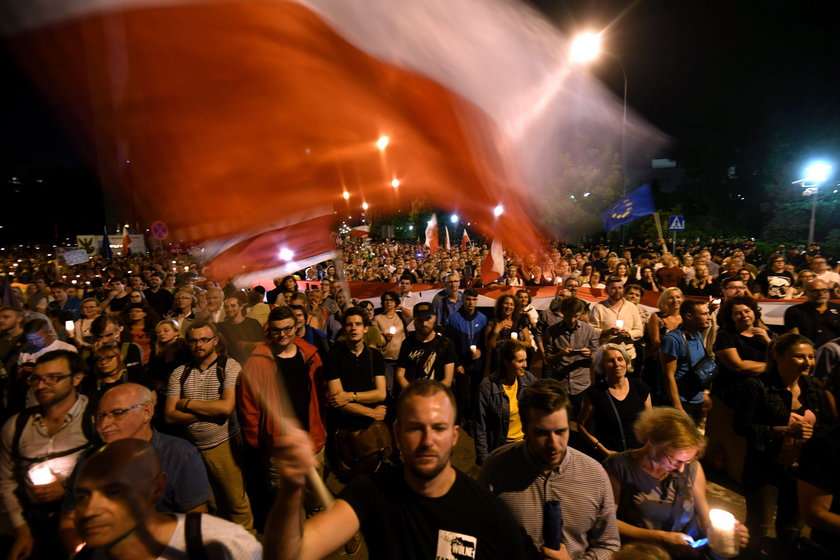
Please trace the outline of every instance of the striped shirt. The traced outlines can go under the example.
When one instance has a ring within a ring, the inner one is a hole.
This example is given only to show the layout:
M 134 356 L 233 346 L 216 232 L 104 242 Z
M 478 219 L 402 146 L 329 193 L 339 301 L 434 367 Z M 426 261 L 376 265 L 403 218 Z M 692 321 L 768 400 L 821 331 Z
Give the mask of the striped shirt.
M 220 400 L 222 392 L 217 373 L 217 359 L 210 364 L 206 369 L 201 370 L 194 364 L 181 365 L 173 371 L 169 379 L 168 390 L 167 394 L 169 398 L 186 398 L 205 401 Z M 217 421 L 209 422 L 200 420 L 187 425 L 187 436 L 199 450 L 211 449 L 228 440 L 240 432 L 235 410 L 232 414 L 221 423 Z M 228 356 L 223 377 L 223 389 L 235 388 L 241 369 L 240 364 Z M 192 370 L 182 387 L 181 378 L 187 366 Z
M 532 558 L 540 558 L 539 548 L 543 546 L 543 518 L 544 504 L 549 500 L 559 500 L 563 523 L 563 541 L 572 559 L 608 560 L 620 546 L 612 490 L 607 474 L 595 460 L 572 448 L 567 448 L 566 455 L 559 466 L 546 472 L 532 460 L 527 450 L 525 441 L 506 445 L 494 451 L 486 460 L 478 477 L 478 481 L 500 497 L 510 509 L 527 536 L 526 551 Z

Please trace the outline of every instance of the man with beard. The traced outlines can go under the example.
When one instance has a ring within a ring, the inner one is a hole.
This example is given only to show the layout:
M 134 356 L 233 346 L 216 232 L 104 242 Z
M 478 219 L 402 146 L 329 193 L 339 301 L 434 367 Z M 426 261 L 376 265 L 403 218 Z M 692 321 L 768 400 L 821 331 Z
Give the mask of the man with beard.
M 284 480 L 271 513 L 264 543 L 266 556 L 284 559 L 321 559 L 339 547 L 360 529 L 365 537 L 371 560 L 436 558 L 446 560 L 469 558 L 477 560 L 523 558 L 524 554 L 516 523 L 509 512 L 499 500 L 452 466 L 450 459 L 460 431 L 456 423 L 456 406 L 453 394 L 440 383 L 432 380 L 421 380 L 411 384 L 400 395 L 394 427 L 395 438 L 402 454 L 403 468 L 388 468 L 373 475 L 357 478 L 344 488 L 332 508 L 310 518 L 302 526 L 299 514 L 306 472 L 316 464 L 311 442 L 304 431 L 292 430 L 276 440 L 275 461 Z
M 248 532 L 253 532 L 253 518 L 249 501 L 245 491 L 240 462 L 242 449 L 239 426 L 235 412 L 237 380 L 241 369 L 239 363 L 223 354 L 219 344 L 219 333 L 213 322 L 194 321 L 184 336 L 194 359 L 175 369 L 170 376 L 165 411 L 166 420 L 170 423 L 184 425 L 189 440 L 196 446 L 206 465 L 213 494 L 215 509 L 219 514 L 244 527 Z
M 415 332 L 404 341 L 400 351 L 395 376 L 400 389 L 407 387 L 411 381 L 424 378 L 435 379 L 442 382 L 446 387 L 451 387 L 453 380 L 456 357 L 452 344 L 447 338 L 440 335 L 435 331 L 435 314 L 434 307 L 429 302 L 422 302 L 415 305 L 413 309 Z
M 840 305 L 830 301 L 830 292 L 828 283 L 818 278 L 805 285 L 805 293 L 808 301 L 789 307 L 784 313 L 784 325 L 787 332 L 800 334 L 812 340 L 816 350 L 831 340 L 840 336 Z

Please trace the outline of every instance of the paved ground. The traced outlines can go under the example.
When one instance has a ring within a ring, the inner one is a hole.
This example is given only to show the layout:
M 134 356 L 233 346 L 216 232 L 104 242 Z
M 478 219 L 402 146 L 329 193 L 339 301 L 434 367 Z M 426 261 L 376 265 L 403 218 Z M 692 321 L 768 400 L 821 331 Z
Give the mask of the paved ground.
M 737 485 L 730 481 L 721 478 L 716 482 L 711 481 L 719 479 L 711 472 L 707 493 L 709 498 L 710 507 L 724 509 L 734 514 L 739 520 L 743 521 L 745 517 L 745 504 L 743 496 L 735 490 Z M 473 440 L 468 434 L 463 433 L 453 455 L 453 464 L 462 471 L 473 477 L 477 476 L 478 468 L 475 464 L 475 456 Z M 362 560 L 366 560 L 368 556 L 367 551 L 363 542 L 361 550 L 352 558 Z M 342 486 L 333 477 L 329 477 L 328 484 L 336 493 Z M 333 560 L 348 557 L 343 552 L 339 552 L 327 558 Z

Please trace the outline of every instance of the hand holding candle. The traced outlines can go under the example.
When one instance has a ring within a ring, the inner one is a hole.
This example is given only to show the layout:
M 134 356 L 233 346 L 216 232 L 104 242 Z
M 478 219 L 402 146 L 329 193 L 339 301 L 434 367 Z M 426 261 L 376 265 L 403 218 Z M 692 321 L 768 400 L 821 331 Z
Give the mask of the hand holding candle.
M 735 557 L 738 553 L 738 545 L 735 538 L 735 529 L 736 521 L 734 516 L 729 512 L 719 509 L 713 509 L 709 511 L 710 524 L 709 545 L 714 551 L 722 556 L 730 558 Z
M 617 329 L 622 330 L 624 327 L 624 320 L 620 319 L 617 319 L 616 322 L 616 328 L 619 328 Z

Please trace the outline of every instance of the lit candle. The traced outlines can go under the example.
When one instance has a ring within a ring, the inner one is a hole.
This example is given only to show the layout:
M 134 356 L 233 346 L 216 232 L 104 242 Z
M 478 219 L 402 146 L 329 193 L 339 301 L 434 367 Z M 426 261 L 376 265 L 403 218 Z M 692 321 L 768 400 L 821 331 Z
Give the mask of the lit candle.
M 619 329 L 623 329 L 624 325 L 624 320 L 619 319 L 617 320 L 616 321 L 616 327 Z
M 36 486 L 49 484 L 57 480 L 57 479 L 49 467 L 46 463 L 40 463 L 32 466 L 29 470 L 28 474 L 32 484 Z
M 512 332 L 511 335 L 510 334 L 512 340 L 518 340 L 518 333 L 514 332 Z
M 738 553 L 738 549 L 735 539 L 735 527 L 736 521 L 734 516 L 730 513 L 724 510 L 718 509 L 711 509 L 709 515 L 711 526 L 711 530 L 709 534 L 709 545 L 715 552 L 725 557 L 730 558 L 735 557 Z
M 66 321 L 65 322 L 65 330 L 67 331 L 68 335 L 72 337 L 74 333 L 74 323 L 72 320 L 68 320 Z
M 475 345 L 470 345 L 470 349 L 473 353 L 474 352 L 477 350 L 477 346 Z
M 389 329 L 389 334 L 391 335 L 395 335 L 396 333 L 396 328 L 393 326 L 392 325 Z

